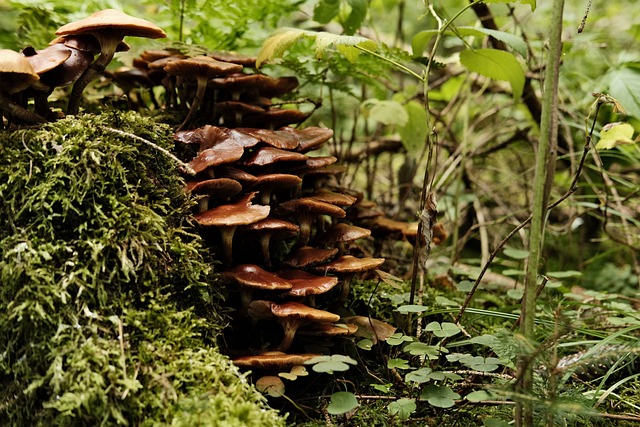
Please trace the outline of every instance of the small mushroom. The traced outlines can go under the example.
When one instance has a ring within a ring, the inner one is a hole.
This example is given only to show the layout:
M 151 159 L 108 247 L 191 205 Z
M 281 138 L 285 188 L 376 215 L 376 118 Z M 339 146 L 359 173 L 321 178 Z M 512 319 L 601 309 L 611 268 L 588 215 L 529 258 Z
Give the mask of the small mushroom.
M 241 307 L 239 311 L 241 316 L 245 315 L 254 291 L 286 291 L 291 289 L 293 285 L 291 283 L 275 274 L 266 271 L 257 265 L 251 264 L 240 264 L 223 272 L 222 277 L 227 280 L 234 282 L 238 287 L 241 297 Z
M 339 303 L 344 303 L 347 299 L 350 288 L 350 283 L 355 274 L 376 269 L 386 260 L 383 258 L 358 258 L 348 255 L 344 255 L 326 264 L 315 267 L 315 270 L 325 274 L 332 273 L 343 277 L 341 295 L 339 299 Z
M 310 247 L 311 246 L 305 246 L 298 249 L 287 257 L 283 262 L 285 265 L 296 268 L 304 268 L 313 266 L 327 262 L 335 256 L 338 252 L 337 248 L 326 249 Z
M 267 218 L 243 227 L 244 229 L 258 232 L 260 236 L 260 241 L 263 258 L 263 261 L 267 267 L 271 267 L 271 260 L 269 247 L 272 236 L 278 234 L 288 236 L 294 236 L 298 234 L 299 230 L 298 226 L 290 222 L 275 218 Z
M 337 223 L 332 226 L 323 234 L 319 240 L 322 244 L 331 245 L 338 244 L 339 254 L 343 254 L 345 251 L 344 244 L 350 242 L 367 237 L 371 235 L 371 231 L 364 228 L 344 223 Z
M 196 79 L 197 85 L 196 93 L 188 113 L 183 122 L 179 127 L 178 131 L 183 129 L 190 121 L 195 113 L 199 108 L 200 104 L 203 100 L 208 80 L 213 77 L 228 74 L 242 70 L 242 65 L 218 61 L 212 58 L 204 56 L 196 56 L 198 57 L 188 58 L 170 62 L 163 69 L 168 73 L 179 77 Z
M 18 93 L 24 90 L 40 79 L 39 76 L 34 72 L 33 68 L 27 59 L 19 53 L 3 48 L 0 52 L 0 110 L 4 111 L 9 116 L 29 124 L 34 124 L 45 123 L 45 119 L 21 106 L 12 99 L 10 95 Z
M 268 174 L 255 176 L 256 180 L 253 182 L 252 189 L 260 191 L 262 205 L 263 204 L 270 204 L 271 196 L 273 192 L 292 188 L 298 186 L 303 180 L 296 175 L 286 174 Z
M 199 214 L 195 215 L 195 219 L 198 224 L 203 227 L 217 227 L 220 231 L 222 239 L 223 253 L 223 260 L 226 265 L 230 264 L 232 260 L 233 237 L 238 226 L 251 224 L 267 217 L 270 211 L 270 206 L 252 205 L 250 200 L 257 194 L 254 192 L 248 194 L 236 203 L 227 205 L 223 205 Z
M 300 245 L 306 245 L 311 237 L 311 226 L 315 219 L 320 215 L 328 215 L 333 217 L 344 218 L 346 213 L 343 209 L 332 204 L 323 202 L 310 197 L 304 197 L 302 198 L 294 199 L 280 204 L 279 208 L 281 212 L 286 214 L 290 213 L 294 214 L 300 227 Z
M 249 313 L 252 317 L 257 318 L 276 319 L 283 326 L 284 332 L 284 336 L 282 341 L 275 350 L 286 351 L 290 348 L 296 332 L 299 327 L 311 323 L 334 323 L 340 320 L 340 316 L 336 314 L 325 311 L 312 308 L 300 303 L 294 302 L 289 302 L 281 304 L 277 304 L 269 301 L 255 300 L 249 306 Z
M 307 298 L 310 306 L 315 308 L 315 297 L 328 292 L 338 284 L 338 279 L 334 276 L 319 276 L 301 270 L 293 269 L 288 269 L 284 270 L 279 270 L 277 274 L 292 284 L 292 288 L 283 295 L 296 298 Z
M 234 365 L 240 368 L 244 368 L 264 370 L 284 370 L 289 369 L 295 366 L 303 365 L 307 361 L 319 356 L 319 354 L 308 353 L 298 354 L 286 354 L 280 351 L 268 351 L 257 355 L 246 356 L 235 358 L 231 361 Z
M 186 191 L 198 195 L 203 196 L 198 200 L 199 206 L 199 213 L 203 213 L 209 209 L 209 202 L 211 197 L 215 197 L 220 199 L 225 200 L 241 192 L 242 188 L 241 184 L 235 180 L 227 178 L 214 178 L 216 179 L 211 179 L 196 181 L 189 181 L 186 186 Z
M 67 113 L 73 115 L 78 114 L 82 93 L 88 84 L 103 72 L 112 59 L 118 46 L 125 36 L 130 36 L 150 38 L 163 38 L 167 36 L 161 28 L 150 22 L 143 19 L 133 17 L 115 9 L 107 9 L 96 12 L 84 19 L 64 25 L 55 32 L 59 36 L 91 35 L 97 39 L 100 47 L 100 57 L 89 67 L 85 71 L 74 84 L 67 109 Z

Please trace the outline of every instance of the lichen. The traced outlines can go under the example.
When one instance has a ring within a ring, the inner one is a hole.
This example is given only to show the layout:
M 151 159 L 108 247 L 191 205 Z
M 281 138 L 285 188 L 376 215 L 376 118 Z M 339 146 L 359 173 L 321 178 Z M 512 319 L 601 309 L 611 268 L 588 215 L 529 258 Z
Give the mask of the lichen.
M 0 133 L 0 425 L 17 426 L 139 425 L 242 426 L 284 426 L 284 421 L 244 379 L 214 344 L 224 322 L 215 285 L 215 275 L 198 236 L 190 230 L 189 211 L 193 203 L 183 191 L 183 182 L 173 160 L 147 144 L 108 131 L 109 126 L 137 135 L 170 150 L 173 136 L 169 128 L 131 113 L 110 113 L 70 117 L 39 128 Z

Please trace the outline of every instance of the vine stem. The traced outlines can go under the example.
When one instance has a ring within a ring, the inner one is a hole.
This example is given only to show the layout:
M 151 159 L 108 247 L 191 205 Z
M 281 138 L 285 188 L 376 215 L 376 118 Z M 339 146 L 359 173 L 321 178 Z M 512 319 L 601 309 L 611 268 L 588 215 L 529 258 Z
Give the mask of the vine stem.
M 183 171 L 189 175 L 194 176 L 196 173 L 188 164 L 183 162 L 170 152 L 154 143 L 137 135 L 117 129 L 109 127 L 103 127 L 103 129 L 107 131 L 115 134 L 133 139 L 148 145 L 160 152 L 174 161 Z

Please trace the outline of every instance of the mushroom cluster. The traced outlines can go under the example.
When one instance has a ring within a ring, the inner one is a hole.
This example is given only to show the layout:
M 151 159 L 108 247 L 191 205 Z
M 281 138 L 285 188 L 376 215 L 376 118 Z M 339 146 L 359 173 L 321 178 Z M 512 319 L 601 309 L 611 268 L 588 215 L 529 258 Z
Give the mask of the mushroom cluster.
M 187 178 L 186 189 L 199 198 L 194 213 L 194 221 L 208 246 L 221 263 L 219 270 L 230 304 L 235 307 L 234 319 L 224 339 L 239 366 L 260 370 L 271 370 L 278 366 L 291 368 L 291 360 L 305 360 L 311 356 L 307 351 L 323 337 L 333 340 L 355 334 L 361 326 L 345 320 L 345 304 L 349 296 L 351 279 L 358 274 L 363 275 L 380 267 L 385 259 L 362 256 L 358 241 L 369 238 L 371 231 L 350 222 L 348 213 L 362 199 L 339 186 L 339 177 L 345 170 L 333 156 L 314 155 L 334 134 L 329 128 L 295 126 L 308 116 L 300 111 L 271 108 L 271 99 L 295 88 L 298 80 L 286 77 L 275 79 L 256 72 L 247 58 L 228 58 L 243 69 L 218 77 L 203 72 L 201 79 L 191 72 L 191 88 L 176 71 L 188 65 L 194 58 L 158 53 L 147 64 L 148 70 L 159 70 L 158 61 L 164 63 L 163 85 L 170 89 L 165 102 L 189 103 L 190 109 L 175 136 L 176 142 L 189 157 L 185 159 L 195 176 Z M 211 59 L 223 63 L 224 57 Z
M 12 123 L 38 124 L 58 117 L 50 110 L 47 100 L 55 88 L 73 85 L 67 109 L 67 114 L 78 114 L 83 91 L 87 85 L 104 71 L 116 52 L 129 50 L 129 46 L 123 40 L 125 36 L 152 38 L 167 37 L 163 30 L 149 21 L 133 17 L 115 9 L 106 9 L 95 13 L 84 19 L 64 25 L 56 31 L 57 37 L 48 46 L 38 50 L 32 47 L 26 47 L 21 54 L 8 50 L 0 50 L 0 110 Z M 35 112 L 28 109 L 29 98 L 34 100 Z

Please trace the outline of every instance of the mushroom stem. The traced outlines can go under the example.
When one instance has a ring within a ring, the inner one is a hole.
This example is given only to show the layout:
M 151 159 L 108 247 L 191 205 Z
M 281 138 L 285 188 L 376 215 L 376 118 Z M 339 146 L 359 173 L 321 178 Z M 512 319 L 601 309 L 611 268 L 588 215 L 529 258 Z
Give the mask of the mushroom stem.
M 232 261 L 233 243 L 233 239 L 237 226 L 223 226 L 219 228 L 221 236 L 223 249 L 223 262 L 225 266 L 229 266 Z
M 347 301 L 350 289 L 350 283 L 355 275 L 355 273 L 345 273 L 343 276 L 343 280 L 341 288 L 341 293 L 339 298 L 338 303 L 342 305 L 343 304 Z
M 265 230 L 260 237 L 260 241 L 263 258 L 266 267 L 271 267 L 270 251 L 269 246 L 270 248 L 270 241 L 273 233 Z
M 83 92 L 87 85 L 103 72 L 114 57 L 117 44 L 120 40 L 116 40 L 112 45 L 106 45 L 102 46 L 103 50 L 98 59 L 91 64 L 83 73 L 74 84 L 71 92 L 67 109 L 67 114 L 72 115 L 78 115 Z
M 199 108 L 201 101 L 204 97 L 205 92 L 207 84 L 207 80 L 206 76 L 204 77 L 198 77 L 197 84 L 197 90 L 189 111 L 182 124 L 178 127 L 177 131 L 184 129 L 191 120 L 196 112 Z
M 281 351 L 286 352 L 290 347 L 293 341 L 296 332 L 300 324 L 298 321 L 285 320 L 280 322 L 284 329 L 284 335 L 283 339 L 279 345 L 273 350 L 277 351 Z
M 46 123 L 46 119 L 22 107 L 11 99 L 0 93 L 0 109 L 6 113 L 10 117 L 21 121 L 28 124 L 39 124 Z

